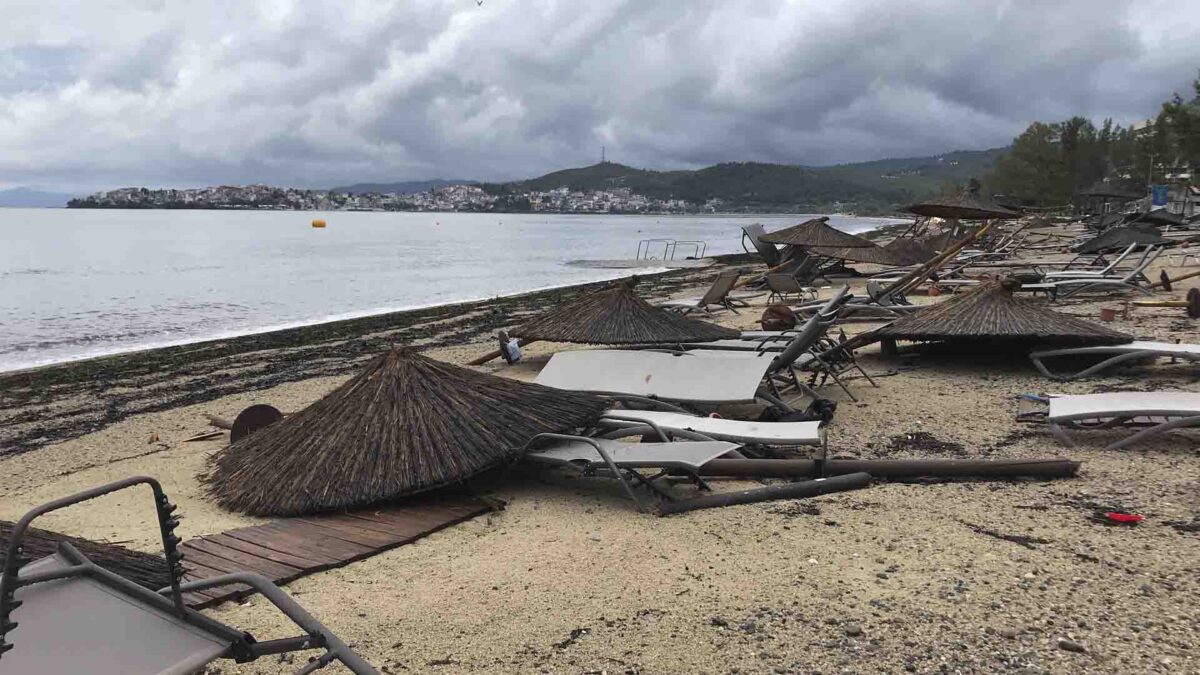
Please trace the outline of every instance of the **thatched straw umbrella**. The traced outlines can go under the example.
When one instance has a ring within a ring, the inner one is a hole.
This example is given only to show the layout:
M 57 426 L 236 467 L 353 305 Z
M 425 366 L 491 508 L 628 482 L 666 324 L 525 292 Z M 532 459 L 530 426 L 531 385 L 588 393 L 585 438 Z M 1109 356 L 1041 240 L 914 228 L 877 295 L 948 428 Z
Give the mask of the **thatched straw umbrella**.
M 605 403 L 597 397 L 488 375 L 430 359 L 409 348 L 397 348 L 371 362 L 363 372 L 308 407 L 229 446 L 212 458 L 203 479 L 209 492 L 223 507 L 256 515 L 296 515 L 354 507 L 414 494 L 459 482 L 516 457 L 523 445 L 537 433 L 567 431 L 586 425 L 603 411 Z
M 817 247 L 838 248 L 857 247 L 870 247 L 874 245 L 871 241 L 836 229 L 827 224 L 829 217 L 819 217 L 761 236 L 760 240 L 771 243 L 782 244 L 788 244 L 806 248 Z
M 969 342 L 989 344 L 994 346 L 1038 344 L 1057 345 L 1085 345 L 1118 344 L 1132 341 L 1133 337 L 1087 321 L 1046 309 L 1030 301 L 1013 298 L 1012 290 L 1019 287 L 1019 281 L 1010 278 L 983 284 L 977 288 L 902 318 L 878 330 L 875 335 L 893 343 L 898 339 L 917 341 Z
M 908 206 L 904 210 L 919 216 L 951 219 L 972 220 L 1012 219 L 1020 217 L 1020 213 L 1001 206 L 970 191 L 965 191 L 955 196 L 928 200 Z
M 889 266 L 900 266 L 909 264 L 906 259 L 885 247 L 873 245 L 869 247 L 847 247 L 841 248 L 819 247 L 810 247 L 806 249 L 812 254 L 833 259 Z
M 34 560 L 50 555 L 57 550 L 59 542 L 68 542 L 94 563 L 143 587 L 156 591 L 172 583 L 165 558 L 116 545 L 91 541 L 37 528 L 30 528 L 25 531 L 21 541 L 24 557 Z M 14 523 L 0 519 L 0 567 L 4 565 L 6 552 Z
M 923 243 L 908 237 L 898 237 L 882 247 L 903 260 L 902 265 L 917 265 L 928 261 L 938 254 L 937 250 Z
M 1150 232 L 1131 226 L 1123 226 L 1111 228 L 1091 239 L 1077 246 L 1075 252 L 1088 254 L 1123 250 L 1132 244 L 1145 245 L 1159 245 L 1171 242 L 1154 232 Z
M 636 295 L 630 282 L 624 281 L 602 291 L 585 294 L 577 299 L 541 314 L 515 329 L 508 331 L 511 336 L 521 338 L 524 343 L 535 340 L 591 344 L 669 344 L 708 341 L 727 338 L 736 338 L 740 333 L 735 330 L 692 319 L 651 305 Z

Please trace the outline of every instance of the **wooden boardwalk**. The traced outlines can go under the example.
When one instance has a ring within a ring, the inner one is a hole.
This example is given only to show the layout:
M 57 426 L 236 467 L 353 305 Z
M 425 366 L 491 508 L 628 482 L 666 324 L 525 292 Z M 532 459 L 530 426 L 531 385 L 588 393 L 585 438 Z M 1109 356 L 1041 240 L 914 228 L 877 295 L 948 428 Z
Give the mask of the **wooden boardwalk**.
M 441 496 L 399 505 L 392 505 L 340 514 L 281 519 L 262 525 L 236 529 L 187 541 L 180 546 L 184 554 L 185 581 L 208 578 L 239 571 L 259 573 L 280 585 L 313 573 L 342 566 L 411 542 L 439 530 L 497 508 L 496 504 L 474 497 Z M 186 601 L 191 607 L 202 608 L 247 595 L 251 590 L 242 584 L 187 594 Z

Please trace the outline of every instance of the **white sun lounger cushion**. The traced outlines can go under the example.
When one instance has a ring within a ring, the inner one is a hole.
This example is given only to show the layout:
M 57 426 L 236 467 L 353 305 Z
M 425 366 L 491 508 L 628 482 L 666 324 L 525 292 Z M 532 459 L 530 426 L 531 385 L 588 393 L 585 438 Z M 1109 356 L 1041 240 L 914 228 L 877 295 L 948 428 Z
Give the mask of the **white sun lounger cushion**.
M 771 360 L 766 358 L 756 361 L 742 360 L 704 359 L 688 353 L 678 354 L 645 350 L 582 350 L 556 353 L 537 376 L 535 383 L 559 389 L 659 398 L 668 401 L 725 403 L 725 402 L 753 402 Z
M 1097 394 L 1057 396 L 1050 398 L 1048 421 L 1061 421 L 1093 419 L 1109 419 L 1123 417 L 1183 417 L 1200 415 L 1200 393 L 1184 392 L 1115 392 Z
M 612 410 L 606 412 L 600 421 L 601 425 L 613 428 L 635 426 L 641 423 L 652 423 L 665 430 L 680 430 L 691 431 L 719 440 L 782 445 L 817 445 L 822 444 L 825 434 L 819 421 L 789 422 L 768 422 L 746 421 L 690 415 L 664 411 L 622 410 Z
M 706 463 L 739 448 L 738 444 L 720 441 L 687 441 L 663 443 L 624 443 L 612 440 L 593 439 L 602 446 L 618 467 L 627 468 L 676 468 L 697 471 Z M 585 463 L 596 468 L 606 468 L 605 460 L 589 442 L 569 440 L 557 440 L 527 453 L 527 457 L 539 460 L 565 464 L 576 464 Z

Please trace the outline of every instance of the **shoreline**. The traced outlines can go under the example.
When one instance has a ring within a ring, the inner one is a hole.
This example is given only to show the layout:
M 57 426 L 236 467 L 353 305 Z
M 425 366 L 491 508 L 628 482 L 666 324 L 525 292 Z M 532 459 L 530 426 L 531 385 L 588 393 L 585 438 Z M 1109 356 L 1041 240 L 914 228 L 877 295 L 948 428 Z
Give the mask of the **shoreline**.
M 486 339 L 527 316 L 617 280 L 607 279 L 481 299 L 387 312 L 241 335 L 85 358 L 0 373 L 0 457 L 19 455 L 53 443 L 96 431 L 134 415 L 170 409 L 311 378 L 344 375 L 359 369 L 361 363 L 394 343 L 406 342 L 425 348 L 460 346 Z M 640 293 L 649 297 L 666 297 L 685 287 L 707 282 L 725 265 L 749 262 L 749 254 L 717 255 L 718 264 L 708 268 L 675 270 L 618 277 L 638 276 Z

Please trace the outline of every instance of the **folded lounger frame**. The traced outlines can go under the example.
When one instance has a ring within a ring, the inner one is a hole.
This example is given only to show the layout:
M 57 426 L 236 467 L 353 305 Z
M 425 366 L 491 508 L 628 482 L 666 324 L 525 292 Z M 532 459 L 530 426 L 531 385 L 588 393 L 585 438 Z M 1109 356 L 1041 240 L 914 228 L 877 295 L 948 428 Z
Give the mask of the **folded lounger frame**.
M 139 672 L 193 674 L 218 657 L 245 663 L 263 656 L 310 649 L 325 649 L 323 654 L 297 671 L 298 675 L 311 673 L 337 659 L 356 675 L 378 675 L 378 671 L 270 581 L 259 575 L 240 572 L 182 584 L 180 540 L 173 533 L 179 519 L 156 479 L 133 477 L 98 487 L 39 506 L 23 516 L 13 528 L 0 581 L 0 671 L 8 673 L 59 673 L 120 674 Z M 65 541 L 54 555 L 31 562 L 23 560 L 21 541 L 32 520 L 44 514 L 144 483 L 153 490 L 159 527 L 171 580 L 170 586 L 155 593 L 91 562 Z M 183 605 L 183 593 L 241 583 L 259 592 L 304 631 L 302 636 L 258 642 L 253 637 Z M 9 632 L 16 638 L 12 643 L 6 642 Z
M 1160 357 L 1180 358 L 1191 361 L 1200 361 L 1200 345 L 1145 341 L 1136 341 L 1125 344 L 1043 350 L 1030 353 L 1029 357 L 1037 369 L 1045 376 L 1059 380 L 1072 380 L 1090 376 L 1122 363 Z M 1091 356 L 1093 355 L 1109 357 L 1076 373 L 1055 373 L 1050 371 L 1043 361 L 1049 358 Z
M 526 443 L 523 455 L 524 459 L 545 464 L 578 469 L 585 476 L 606 475 L 617 480 L 626 494 L 642 513 L 647 510 L 633 489 L 635 483 L 641 484 L 667 501 L 674 497 L 656 484 L 656 480 L 672 473 L 683 473 L 702 489 L 707 490 L 708 486 L 700 476 L 700 470 L 707 462 L 737 450 L 741 445 L 722 441 L 689 441 L 654 443 L 622 443 L 615 440 L 558 434 L 537 434 Z M 647 478 L 636 469 L 658 469 L 659 473 Z
M 1109 429 L 1119 427 L 1146 427 L 1140 431 L 1110 444 L 1104 449 L 1115 450 L 1161 435 L 1170 430 L 1200 425 L 1200 393 L 1184 392 L 1114 392 L 1097 394 L 1052 396 L 1048 398 L 1049 408 L 1045 415 L 1051 432 L 1069 447 L 1074 445 L 1065 429 Z

